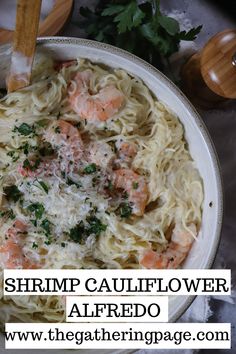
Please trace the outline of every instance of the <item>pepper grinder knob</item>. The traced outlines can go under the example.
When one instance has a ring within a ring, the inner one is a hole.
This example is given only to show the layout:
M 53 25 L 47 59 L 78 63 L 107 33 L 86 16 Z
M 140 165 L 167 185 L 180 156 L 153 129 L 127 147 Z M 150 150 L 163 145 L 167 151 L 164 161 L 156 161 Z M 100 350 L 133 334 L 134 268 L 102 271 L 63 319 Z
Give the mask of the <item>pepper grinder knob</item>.
M 236 99 L 236 30 L 226 30 L 217 34 L 210 39 L 203 48 L 202 50 L 192 56 L 182 68 L 181 74 L 183 89 L 192 101 L 205 108 L 210 108 L 229 99 Z

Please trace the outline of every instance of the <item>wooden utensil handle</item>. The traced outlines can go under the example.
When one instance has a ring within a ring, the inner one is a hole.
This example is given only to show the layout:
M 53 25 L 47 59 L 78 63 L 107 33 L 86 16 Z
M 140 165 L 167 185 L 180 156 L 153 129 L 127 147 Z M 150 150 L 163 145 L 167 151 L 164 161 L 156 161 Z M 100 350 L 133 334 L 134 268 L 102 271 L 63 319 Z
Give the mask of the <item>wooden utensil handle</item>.
M 41 4 L 41 0 L 18 0 L 17 4 L 16 27 L 14 37 L 13 45 L 13 49 L 10 73 L 7 82 L 8 88 L 8 92 L 11 92 L 28 85 L 30 80 L 31 71 L 34 55 L 39 23 Z
M 40 16 L 41 0 L 34 0 L 32 3 L 32 0 L 18 0 L 17 5 L 17 9 L 16 26 L 15 31 L 21 35 L 14 37 L 13 48 L 14 51 L 18 51 L 20 49 L 21 53 L 27 57 L 31 57 L 30 56 L 35 47 L 36 42 L 31 40 L 31 38 L 36 38 L 37 36 Z M 29 3 L 31 5 L 29 8 Z

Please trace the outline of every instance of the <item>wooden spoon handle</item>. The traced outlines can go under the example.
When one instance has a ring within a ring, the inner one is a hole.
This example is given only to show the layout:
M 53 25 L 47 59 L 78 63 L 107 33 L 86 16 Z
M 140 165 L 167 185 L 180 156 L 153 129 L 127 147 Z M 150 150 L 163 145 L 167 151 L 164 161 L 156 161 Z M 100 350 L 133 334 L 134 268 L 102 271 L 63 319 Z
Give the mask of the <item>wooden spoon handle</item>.
M 41 4 L 41 0 L 18 0 L 17 5 L 16 26 L 14 35 L 13 48 L 10 71 L 7 81 L 8 92 L 11 92 L 29 85 L 30 81 L 33 60 L 35 51 L 36 41 L 38 31 L 40 14 Z

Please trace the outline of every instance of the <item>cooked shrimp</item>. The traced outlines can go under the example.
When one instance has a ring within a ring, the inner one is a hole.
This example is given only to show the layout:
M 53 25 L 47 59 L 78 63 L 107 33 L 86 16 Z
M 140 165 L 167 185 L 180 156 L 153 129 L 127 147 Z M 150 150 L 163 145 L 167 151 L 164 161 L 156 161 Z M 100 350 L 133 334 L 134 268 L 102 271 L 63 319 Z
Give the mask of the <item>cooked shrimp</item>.
M 25 167 L 21 164 L 20 164 L 17 169 L 17 170 L 20 174 L 21 175 L 24 177 L 30 177 L 34 178 L 35 177 L 39 174 L 38 171 L 32 171 L 27 167 Z
M 52 123 L 47 129 L 44 135 L 44 139 L 52 144 L 52 146 L 57 148 L 60 156 L 62 157 L 62 164 L 68 166 L 71 160 L 75 163 L 78 162 L 83 153 L 83 142 L 81 138 L 80 134 L 77 128 L 70 123 L 64 120 L 59 120 Z
M 34 178 L 42 174 L 46 176 L 50 175 L 51 172 L 52 174 L 52 167 L 53 167 L 50 161 L 41 161 L 38 167 L 37 168 L 32 170 L 30 167 L 24 167 L 23 164 L 20 164 L 17 169 L 18 172 L 24 177 L 29 177 Z M 33 166 L 35 162 L 33 161 L 29 161 L 29 163 Z
M 13 239 L 15 240 L 18 233 L 22 233 L 26 232 L 27 228 L 27 225 L 21 221 L 20 220 L 16 220 L 11 228 L 8 229 L 7 234 L 9 236 Z
M 140 216 L 144 214 L 144 212 L 148 199 L 148 188 L 144 177 L 139 175 L 130 169 L 119 169 L 114 171 L 114 184 L 116 188 L 124 189 L 127 193 L 129 202 L 132 203 L 132 208 L 133 214 Z
M 69 101 L 73 110 L 80 115 L 81 118 L 85 119 L 105 121 L 111 117 L 118 112 L 122 105 L 124 101 L 124 96 L 114 85 L 110 85 L 103 88 L 96 94 L 93 95 L 89 90 L 89 84 L 92 74 L 91 70 L 85 70 L 85 71 L 77 73 L 73 80 L 71 84 L 68 92 L 69 96 Z
M 178 268 L 187 256 L 191 248 L 194 238 L 192 234 L 197 235 L 196 224 L 192 224 L 188 227 L 192 232 L 185 230 L 175 227 L 172 234 L 171 241 L 168 245 L 166 250 L 162 252 L 155 252 L 152 250 L 147 250 L 144 254 L 140 262 L 145 268 L 160 269 L 174 269 Z
M 119 140 L 116 144 L 118 151 L 118 155 L 120 160 L 125 163 L 129 165 L 130 165 L 137 153 L 137 149 L 134 143 L 126 142 L 119 142 Z
M 37 268 L 35 264 L 33 264 L 30 260 L 26 258 L 18 241 L 18 235 L 23 233 L 27 230 L 27 226 L 22 221 L 18 220 L 16 220 L 12 227 L 9 228 L 7 232 L 7 236 L 8 238 L 4 245 L 0 247 L 0 253 L 2 253 L 4 257 L 4 268 L 11 269 L 19 268 L 26 269 L 30 269 Z

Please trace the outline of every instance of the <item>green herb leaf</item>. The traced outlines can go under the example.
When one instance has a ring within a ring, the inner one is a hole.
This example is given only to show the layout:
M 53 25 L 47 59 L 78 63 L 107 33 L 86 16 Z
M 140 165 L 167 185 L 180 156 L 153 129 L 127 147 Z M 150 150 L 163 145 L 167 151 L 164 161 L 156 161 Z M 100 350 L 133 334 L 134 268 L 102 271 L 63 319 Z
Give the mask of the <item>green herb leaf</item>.
M 164 65 L 170 73 L 170 67 L 168 63 L 168 59 L 170 55 L 178 51 L 180 40 L 191 40 L 195 39 L 201 28 L 201 26 L 194 28 L 187 32 L 185 31 L 180 32 L 179 24 L 176 20 L 161 13 L 158 0 L 146 0 L 141 1 L 131 0 L 115 0 L 111 2 L 102 0 L 98 0 L 98 4 L 94 12 L 87 8 L 80 8 L 80 13 L 84 19 L 80 24 L 88 34 L 88 38 L 97 40 L 117 46 L 129 51 L 149 62 L 153 65 L 162 70 Z
M 117 26 L 119 35 L 120 34 L 125 32 L 128 30 L 130 31 L 131 29 L 140 25 L 145 15 L 139 8 L 136 1 L 131 1 L 128 5 L 124 6 L 123 10 L 114 18 L 114 22 L 117 22 L 118 24 Z
M 19 154 L 17 154 L 17 152 L 13 150 L 11 151 L 10 151 L 6 154 L 11 157 L 13 162 L 16 162 L 19 158 Z
M 49 188 L 46 183 L 42 181 L 38 181 L 38 182 L 42 188 L 46 193 L 47 194 L 48 194 Z
M 42 204 L 38 202 L 30 204 L 27 208 L 32 214 L 33 212 L 36 218 L 37 219 L 41 219 L 43 214 L 45 210 L 45 209 L 43 205 L 44 204 Z
M 20 147 L 23 151 L 24 154 L 27 155 L 29 154 L 30 147 L 27 141 L 26 143 L 25 143 Z
M 49 235 L 51 232 L 51 227 L 52 223 L 47 219 L 44 219 L 41 224 L 41 227 L 45 230 L 47 235 Z
M 38 248 L 38 244 L 34 242 L 33 241 L 32 247 L 33 249 L 37 249 Z
M 88 235 L 92 234 L 96 234 L 94 235 L 99 236 L 101 232 L 106 230 L 107 226 L 108 225 L 103 224 L 96 216 L 92 215 L 93 216 L 89 216 L 86 220 L 88 221 L 89 225 L 88 230 L 87 228 L 87 233 Z
M 127 218 L 132 214 L 132 210 L 131 206 L 127 203 L 121 203 L 119 207 L 120 216 L 123 218 Z
M 50 245 L 52 242 L 51 238 L 50 238 L 44 242 L 46 245 Z
M 86 227 L 83 221 L 80 221 L 80 223 L 70 230 L 69 236 L 74 242 L 81 243 L 79 244 L 84 243 L 86 239 L 89 235 L 94 234 L 95 236 L 99 236 L 101 232 L 106 230 L 107 226 L 108 225 L 103 224 L 97 217 L 93 215 L 89 215 L 86 219 L 87 223 L 88 221 L 88 226 Z
M 137 182 L 133 182 L 132 186 L 134 190 L 135 188 L 135 190 L 138 189 L 139 185 L 139 183 Z
M 77 182 L 74 181 L 69 177 L 68 176 L 66 182 L 69 186 L 74 185 L 78 188 L 81 188 L 82 186 L 82 185 L 79 181 Z
M 7 200 L 14 200 L 12 201 L 17 202 L 23 194 L 19 191 L 18 187 L 14 185 L 6 187 L 3 188 L 4 192 L 6 195 Z
M 161 27 L 165 29 L 167 33 L 168 33 L 173 36 L 177 34 L 178 33 L 180 28 L 179 25 L 178 21 L 177 21 L 173 18 L 166 16 L 161 15 L 161 16 L 158 17 L 159 25 L 160 23 Z
M 37 227 L 37 220 L 35 219 L 31 219 L 30 221 L 33 225 L 33 226 Z
M 70 239 L 77 243 L 81 243 L 83 241 L 85 234 L 85 227 L 83 221 L 80 221 L 80 223 L 70 230 L 69 235 Z
M 10 210 L 1 211 L 0 213 L 0 217 L 6 217 L 11 219 L 14 220 L 16 216 L 15 215 L 12 209 L 8 209 Z
M 108 5 L 105 10 L 102 11 L 101 15 L 104 16 L 109 16 L 122 12 L 124 10 L 125 6 L 121 5 L 120 5 L 110 4 L 112 5 Z
M 18 131 L 21 135 L 27 136 L 33 133 L 35 133 L 34 127 L 32 125 L 32 127 L 26 123 L 23 123 L 18 127 L 15 126 L 13 131 L 16 132 Z
M 11 208 L 8 212 L 7 216 L 12 220 L 13 220 L 17 217 L 16 216 Z
M 24 160 L 23 164 L 23 168 L 28 169 L 32 171 L 35 171 L 39 166 L 41 162 L 41 159 L 37 158 L 35 161 L 31 161 L 31 163 L 28 159 Z
M 84 172 L 87 174 L 91 174 L 95 172 L 96 172 L 97 168 L 96 164 L 94 163 L 88 165 L 84 168 Z
M 202 28 L 202 24 L 201 26 L 199 26 L 195 28 L 190 29 L 188 32 L 184 31 L 181 31 L 178 35 L 178 37 L 180 40 L 191 41 L 195 40 L 197 36 L 200 32 Z

